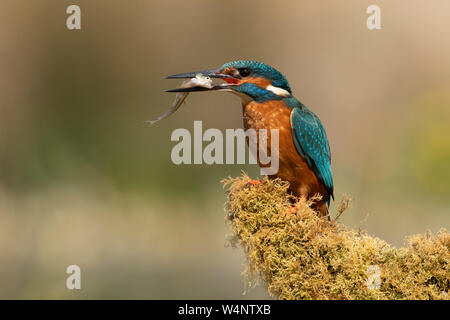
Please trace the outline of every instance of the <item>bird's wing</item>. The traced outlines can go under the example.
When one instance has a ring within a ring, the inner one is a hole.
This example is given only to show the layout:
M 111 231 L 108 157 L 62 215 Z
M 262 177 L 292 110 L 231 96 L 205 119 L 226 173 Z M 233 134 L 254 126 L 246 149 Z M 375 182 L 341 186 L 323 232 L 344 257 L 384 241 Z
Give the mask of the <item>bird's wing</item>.
M 294 107 L 291 112 L 291 124 L 294 142 L 297 150 L 306 160 L 308 164 L 317 176 L 324 184 L 334 200 L 333 191 L 333 182 L 331 168 L 331 155 L 328 140 L 325 131 L 321 122 L 317 116 L 305 107 Z

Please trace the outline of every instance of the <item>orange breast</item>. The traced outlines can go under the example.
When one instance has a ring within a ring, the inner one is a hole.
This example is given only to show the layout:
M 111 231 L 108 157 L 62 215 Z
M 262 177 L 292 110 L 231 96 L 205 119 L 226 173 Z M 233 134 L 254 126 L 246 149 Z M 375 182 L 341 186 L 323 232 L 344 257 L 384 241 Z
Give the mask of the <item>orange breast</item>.
M 257 131 L 260 129 L 266 129 L 268 133 L 268 140 L 267 144 L 269 156 L 273 150 L 270 150 L 271 142 L 270 129 L 279 129 L 279 172 L 272 177 L 278 177 L 290 183 L 290 188 L 294 194 L 300 197 L 302 196 L 307 198 L 316 194 L 327 195 L 326 189 L 322 183 L 308 165 L 306 161 L 298 152 L 294 144 L 290 122 L 290 116 L 291 110 L 287 108 L 283 101 L 271 101 L 263 103 L 258 103 L 253 101 L 243 106 L 243 116 L 245 129 L 253 128 Z M 259 165 L 263 166 L 261 163 L 258 158 Z

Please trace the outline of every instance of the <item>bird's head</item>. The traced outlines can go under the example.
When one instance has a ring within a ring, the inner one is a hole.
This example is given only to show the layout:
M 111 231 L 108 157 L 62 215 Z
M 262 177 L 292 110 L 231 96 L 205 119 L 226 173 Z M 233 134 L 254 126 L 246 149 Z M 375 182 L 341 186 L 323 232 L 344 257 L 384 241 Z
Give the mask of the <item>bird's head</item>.
M 210 88 L 192 87 L 194 88 L 180 88 L 167 91 L 172 92 L 182 92 L 205 91 L 215 90 L 230 91 L 239 95 L 245 100 L 253 100 L 259 102 L 263 102 L 273 100 L 280 100 L 288 97 L 292 94 L 291 89 L 285 77 L 279 71 L 268 65 L 257 61 L 241 60 L 226 63 L 218 69 L 208 70 L 173 75 L 166 78 L 194 78 L 198 73 L 206 77 L 219 78 L 225 81 L 225 83 L 215 85 Z

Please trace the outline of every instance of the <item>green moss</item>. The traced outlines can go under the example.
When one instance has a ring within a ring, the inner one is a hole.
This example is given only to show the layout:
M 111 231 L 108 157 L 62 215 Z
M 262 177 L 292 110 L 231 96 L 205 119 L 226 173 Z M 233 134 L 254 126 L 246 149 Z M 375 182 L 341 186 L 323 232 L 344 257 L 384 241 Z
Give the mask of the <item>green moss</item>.
M 296 212 L 287 210 L 292 204 L 292 197 L 287 192 L 288 184 L 279 180 L 270 180 L 265 178 L 261 184 L 249 187 L 249 176 L 244 175 L 240 178 L 224 180 L 224 185 L 228 186 L 227 219 L 229 221 L 233 242 L 241 245 L 247 257 L 246 282 L 250 286 L 260 279 L 265 285 L 269 294 L 280 299 L 448 299 L 450 277 L 449 264 L 450 233 L 442 229 L 437 235 L 425 234 L 415 235 L 408 238 L 406 247 L 397 249 L 378 238 L 369 236 L 365 232 L 348 229 L 335 220 L 329 221 L 320 217 L 310 208 L 311 202 L 297 202 Z M 380 270 L 380 289 L 370 289 L 367 284 L 369 275 L 368 270 L 372 265 Z

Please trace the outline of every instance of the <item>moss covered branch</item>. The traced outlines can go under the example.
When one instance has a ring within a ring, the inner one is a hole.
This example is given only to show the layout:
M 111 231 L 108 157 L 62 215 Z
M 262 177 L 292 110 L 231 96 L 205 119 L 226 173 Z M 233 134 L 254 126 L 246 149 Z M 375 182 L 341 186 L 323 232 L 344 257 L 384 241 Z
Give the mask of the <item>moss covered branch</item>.
M 248 177 L 244 175 L 240 178 L 224 180 L 224 185 L 228 185 L 227 219 L 230 223 L 232 239 L 243 248 L 247 259 L 246 283 L 252 284 L 257 280 L 262 280 L 269 294 L 280 299 L 448 299 L 450 280 L 449 260 L 450 234 L 445 230 L 441 230 L 437 235 L 421 234 L 407 238 L 405 247 L 399 249 L 391 246 L 381 239 L 370 236 L 360 230 L 350 230 L 334 219 L 330 221 L 318 217 L 307 202 L 298 202 L 295 210 L 287 210 L 292 204 L 292 197 L 287 192 L 288 184 L 279 180 L 264 180 L 261 184 L 250 187 Z

